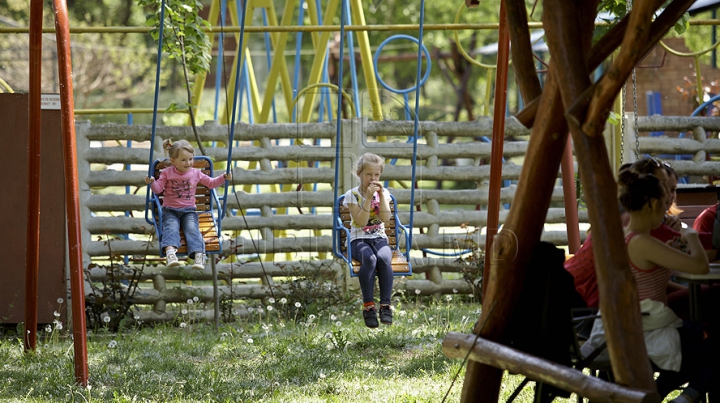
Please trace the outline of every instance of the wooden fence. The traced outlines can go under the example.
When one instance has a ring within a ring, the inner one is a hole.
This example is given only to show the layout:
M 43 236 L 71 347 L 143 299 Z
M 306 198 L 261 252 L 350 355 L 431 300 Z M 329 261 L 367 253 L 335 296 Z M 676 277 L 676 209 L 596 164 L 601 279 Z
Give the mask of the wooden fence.
M 128 278 L 144 262 L 140 286 L 134 297 L 135 304 L 154 306 L 144 319 L 166 319 L 173 316 L 164 310 L 167 303 L 183 302 L 194 295 L 206 303 L 221 297 L 247 300 L 267 298 L 271 286 L 281 296 L 284 288 L 273 279 L 286 278 L 301 270 L 325 270 L 339 288 L 353 287 L 346 266 L 332 256 L 332 209 L 335 185 L 339 194 L 358 184 L 353 172 L 358 155 L 371 151 L 387 158 L 383 178 L 390 181 L 391 191 L 398 201 L 400 221 L 409 224 L 410 212 L 413 146 L 408 140 L 413 132 L 412 122 L 355 120 L 342 121 L 341 147 L 335 148 L 336 123 L 236 125 L 232 154 L 234 191 L 229 193 L 227 209 L 237 213 L 222 220 L 224 258 L 215 265 L 222 287 L 194 286 L 187 281 L 213 280 L 213 271 L 196 272 L 182 268 L 167 268 L 158 258 L 157 241 L 148 241 L 154 229 L 144 219 L 147 168 L 151 130 L 150 126 L 94 125 L 89 122 L 77 122 L 77 134 L 83 237 L 84 267 L 90 267 L 86 295 L 94 292 L 90 284 L 107 280 L 108 261 L 129 257 L 128 266 L 118 274 Z M 416 159 L 416 180 L 427 186 L 450 180 L 464 189 L 415 189 L 411 262 L 414 276 L 395 282 L 396 289 L 429 294 L 472 293 L 472 285 L 460 275 L 467 267 L 453 253 L 486 243 L 479 230 L 486 224 L 486 210 L 478 207 L 487 205 L 491 143 L 482 141 L 491 137 L 492 119 L 483 117 L 473 122 L 420 122 Z M 638 122 L 640 132 L 671 131 L 693 133 L 685 138 L 641 137 L 637 148 L 622 149 L 626 162 L 634 158 L 634 153 L 693 155 L 692 159 L 671 161 L 680 175 L 705 175 L 720 171 L 720 162 L 706 161 L 706 153 L 720 153 L 720 139 L 707 139 L 707 133 L 720 131 L 720 118 L 654 117 L 641 117 Z M 526 151 L 529 132 L 513 118 L 508 119 L 505 135 L 503 178 L 509 184 L 501 191 L 501 204 L 511 204 L 521 167 L 518 163 Z M 208 122 L 198 128 L 202 141 L 215 144 L 205 150 L 215 161 L 215 170 L 224 169 L 227 156 L 228 127 Z M 162 140 L 195 140 L 190 127 L 157 127 L 154 156 L 162 156 Z M 545 221 L 549 224 L 565 223 L 562 189 L 558 184 L 552 195 L 552 204 Z M 542 238 L 557 245 L 568 244 L 565 230 L 546 230 Z M 587 212 L 580 210 L 580 222 L 587 222 Z M 249 261 L 251 256 L 263 256 L 262 263 Z M 501 208 L 500 224 L 508 212 Z M 225 257 L 237 256 L 233 263 Z M 340 173 L 335 177 L 335 162 Z M 634 138 L 625 144 L 635 144 Z

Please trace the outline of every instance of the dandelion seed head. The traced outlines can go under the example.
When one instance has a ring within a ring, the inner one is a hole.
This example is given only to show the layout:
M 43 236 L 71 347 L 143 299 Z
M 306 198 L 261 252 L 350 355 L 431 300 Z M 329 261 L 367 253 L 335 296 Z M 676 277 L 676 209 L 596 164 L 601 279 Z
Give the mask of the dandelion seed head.
M 326 376 L 325 374 L 321 372 L 319 376 L 321 379 L 325 378 Z
M 198 302 L 199 301 L 199 297 L 195 296 L 192 298 L 194 302 Z
M 273 309 L 273 307 L 269 305 L 265 308 L 269 311 L 272 311 Z
M 276 302 L 274 298 L 270 297 L 268 300 L 268 301 L 270 304 L 274 304 Z
M 181 312 L 182 315 L 186 315 L 188 313 L 187 309 L 182 309 Z
M 413 321 L 413 319 L 409 318 L 408 317 L 407 321 L 410 325 Z
M 61 314 L 59 312 L 55 311 L 54 311 L 53 315 L 57 318 L 58 316 L 59 318 Z
M 295 304 L 294 304 L 296 308 L 300 308 L 301 307 L 301 303 L 299 302 L 295 302 Z
M 180 328 L 184 328 L 188 325 L 184 322 L 180 323 Z
M 193 304 L 193 300 L 192 299 L 189 299 L 186 301 L 188 305 L 189 303 L 190 305 Z
M 57 322 L 55 325 L 55 329 L 58 330 L 62 330 L 63 328 L 63 324 L 61 322 Z
M 267 331 L 269 328 L 267 324 L 263 324 L 262 327 L 262 329 Z
M 335 321 L 335 325 L 338 327 L 341 327 L 342 323 L 341 321 L 337 321 L 336 323 Z
M 111 319 L 109 316 L 104 316 L 103 318 L 103 322 L 108 323 L 112 320 Z
M 249 344 L 253 344 L 254 342 L 252 338 L 248 338 L 247 341 Z
M 418 289 L 416 289 L 415 292 L 416 295 L 418 295 L 422 292 Z
M 287 303 L 287 299 L 283 297 L 283 298 L 280 299 L 280 303 L 282 304 L 286 304 Z
M 330 320 L 334 320 L 333 321 L 337 319 L 337 316 L 333 314 L 331 314 L 330 319 Z
M 223 337 L 227 337 L 228 335 L 228 333 L 224 332 L 220 335 Z
M 134 319 L 137 320 L 141 319 L 140 318 L 140 316 L 138 315 L 134 315 Z
M 60 305 L 61 304 L 64 302 L 64 299 L 62 298 L 58 298 L 57 301 Z
M 45 331 L 49 333 L 52 332 L 52 327 L 49 325 L 48 324 L 45 328 Z
M 279 326 L 283 328 L 285 327 L 285 324 L 282 322 L 281 323 L 280 321 Z
M 308 317 L 309 320 L 311 321 L 315 319 L 317 317 L 313 314 L 310 314 Z
M 258 307 L 257 309 L 258 313 L 262 314 L 263 312 L 264 314 L 264 309 L 262 307 Z
M 452 301 L 452 296 L 450 295 L 446 295 L 446 299 L 448 302 Z
M 250 311 L 250 313 L 254 312 L 255 309 L 253 307 L 249 307 L 247 309 L 249 313 Z
M 453 290 L 452 290 L 454 294 L 457 294 L 458 292 L 458 290 L 454 288 Z
M 108 345 L 108 348 L 115 348 L 117 345 L 118 344 L 116 340 L 111 340 Z

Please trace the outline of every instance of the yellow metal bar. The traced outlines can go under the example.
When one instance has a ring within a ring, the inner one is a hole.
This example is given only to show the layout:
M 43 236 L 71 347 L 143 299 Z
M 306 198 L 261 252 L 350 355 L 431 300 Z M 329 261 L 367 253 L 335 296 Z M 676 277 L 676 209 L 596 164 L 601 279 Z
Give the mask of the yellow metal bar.
M 274 98 L 278 75 L 280 74 L 281 86 L 285 100 L 286 107 L 290 110 L 290 106 L 293 97 L 292 90 L 292 85 L 289 74 L 284 55 L 285 48 L 287 43 L 288 33 L 283 32 L 271 35 L 271 39 L 274 53 L 270 71 L 267 80 L 262 108 L 259 113 L 258 123 L 267 123 Z M 296 4 L 295 0 L 286 0 L 285 7 L 283 14 L 282 25 L 289 25 L 292 20 L 294 9 Z M 268 21 L 271 26 L 277 26 L 278 24 L 274 7 L 271 3 L 267 10 L 268 16 Z
M 308 80 L 308 85 L 319 83 L 322 75 L 322 68 L 325 62 L 330 32 L 323 32 L 320 36 L 315 57 Z M 309 122 L 310 115 L 312 111 L 312 107 L 316 94 L 312 93 L 307 94 L 307 99 L 305 100 L 301 118 L 297 120 L 300 123 Z M 324 16 L 324 24 L 329 24 L 334 17 L 338 6 L 338 0 L 329 0 L 326 9 Z
M 379 121 L 383 120 L 382 105 L 380 99 L 379 92 L 374 69 L 370 47 L 369 39 L 367 31 L 362 31 L 357 34 L 358 47 L 360 52 L 362 66 L 372 112 L 372 119 Z M 365 25 L 365 20 L 361 0 L 351 0 L 351 11 L 355 22 L 361 25 Z M 355 56 L 351 54 L 350 57 L 352 58 Z M 342 83 L 342 76 L 339 81 Z
M 153 114 L 153 108 L 116 108 L 114 109 L 75 109 L 74 112 L 75 115 L 82 115 L 105 114 L 127 114 L 131 113 L 138 114 Z M 179 113 L 188 113 L 188 109 L 178 109 L 174 111 L 168 112 L 163 109 L 158 109 L 158 113 L 176 114 Z
M 319 24 L 316 2 L 312 0 L 305 0 L 308 7 L 307 14 L 309 17 L 311 24 L 310 26 L 318 26 Z M 314 50 L 315 49 L 319 40 L 319 36 L 318 31 L 311 31 L 311 37 Z
M 199 107 L 200 103 L 202 99 L 203 91 L 206 82 L 207 72 L 203 73 L 200 73 L 195 76 L 195 81 L 191 100 L 191 104 L 195 106 L 196 111 Z M 212 0 L 211 6 L 209 12 L 208 21 L 217 21 L 220 13 L 220 0 Z M 213 49 L 216 35 L 210 35 L 210 49 Z M 188 114 L 185 124 L 190 126 L 191 122 L 190 117 Z M 222 59 L 217 62 L 222 64 Z
M 320 26 L 296 26 L 274 27 L 246 27 L 246 32 L 336 32 L 340 30 L 340 25 L 324 25 Z M 153 28 L 141 26 L 132 27 L 120 26 L 111 26 L 109 27 L 71 27 L 70 34 L 95 33 L 140 33 L 147 34 Z M 474 30 L 495 30 L 499 29 L 499 23 L 463 23 L 459 24 L 424 24 L 423 31 Z M 345 27 L 345 31 L 406 31 L 419 30 L 419 24 L 397 24 L 395 25 L 349 25 Z M 241 26 L 234 25 L 222 28 L 218 26 L 207 27 L 206 32 L 215 33 L 225 32 L 230 33 L 240 32 Z M 29 33 L 29 27 L 0 27 L 0 34 L 7 33 L 25 34 Z M 720 26 L 720 20 L 690 20 L 689 26 Z M 539 22 L 528 22 L 528 29 L 540 29 L 544 26 Z M 42 33 L 55 33 L 54 27 L 46 27 L 42 29 Z M 595 26 L 610 26 L 608 22 L 596 22 Z

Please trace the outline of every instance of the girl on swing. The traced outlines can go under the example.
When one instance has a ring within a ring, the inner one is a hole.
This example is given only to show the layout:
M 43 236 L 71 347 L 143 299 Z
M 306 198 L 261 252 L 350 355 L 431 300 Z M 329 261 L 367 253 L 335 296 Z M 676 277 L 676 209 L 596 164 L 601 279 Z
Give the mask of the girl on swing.
M 392 325 L 391 293 L 393 284 L 392 251 L 389 245 L 385 231 L 385 224 L 391 219 L 390 200 L 390 192 L 384 188 L 380 179 L 384 166 L 384 158 L 371 153 L 365 153 L 358 159 L 356 173 L 360 180 L 360 185 L 346 192 L 343 204 L 349 209 L 351 216 L 350 245 L 352 257 L 361 263 L 359 274 L 359 279 L 363 302 L 363 317 L 366 326 L 372 328 L 378 327 L 378 321 L 374 298 L 375 275 L 377 271 L 380 291 L 380 322 L 387 325 Z
M 198 270 L 203 270 L 205 266 L 205 246 L 202 234 L 200 232 L 195 198 L 197 185 L 201 183 L 210 189 L 217 188 L 233 177 L 231 172 L 212 178 L 205 174 L 199 169 L 193 167 L 194 161 L 194 149 L 187 140 L 182 140 L 172 143 L 170 139 L 163 141 L 163 148 L 172 165 L 162 171 L 157 181 L 152 177 L 146 177 L 145 181 L 155 194 L 164 193 L 162 210 L 163 214 L 161 248 L 166 253 L 166 264 L 170 267 L 181 265 L 176 254 L 180 244 L 180 228 L 184 232 L 187 243 L 188 256 L 194 260 L 192 268 Z

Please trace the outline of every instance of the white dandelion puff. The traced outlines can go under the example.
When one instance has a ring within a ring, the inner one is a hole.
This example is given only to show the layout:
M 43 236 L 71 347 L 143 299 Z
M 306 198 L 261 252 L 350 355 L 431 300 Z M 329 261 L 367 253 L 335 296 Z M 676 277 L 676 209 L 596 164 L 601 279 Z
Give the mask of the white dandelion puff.
M 181 312 L 182 315 L 186 315 L 188 313 L 187 309 L 182 309 Z
M 180 328 L 184 328 L 188 325 L 184 322 L 180 323 Z
M 199 297 L 196 296 L 192 298 L 194 302 L 198 302 L 199 301 Z
M 422 292 L 418 289 L 416 289 L 415 292 L 416 295 L 418 295 Z
M 336 323 L 335 321 L 335 325 L 338 327 L 339 327 L 343 324 L 342 323 L 341 321 L 337 321 Z
M 286 304 L 287 303 L 287 299 L 283 297 L 283 298 L 280 299 L 280 303 L 282 304 Z
M 252 338 L 248 338 L 247 341 L 249 344 L 253 344 L 254 342 Z
M 105 323 L 109 323 L 111 320 L 112 319 L 108 316 L 104 316 L 103 319 L 103 320 Z
M 57 301 L 60 305 L 61 304 L 64 302 L 64 299 L 62 298 L 58 298 Z
M 270 297 L 268 300 L 268 301 L 270 304 L 274 304 L 276 302 L 274 298 Z
M 115 348 L 117 345 L 118 344 L 116 340 L 111 340 L 108 345 L 108 348 Z
M 273 307 L 269 305 L 265 308 L 269 311 L 272 311 L 273 309 Z
M 301 307 L 301 303 L 299 302 L 295 302 L 295 304 L 294 304 L 296 308 L 300 308 Z
M 187 304 L 193 304 L 193 300 L 191 299 L 189 299 L 185 302 L 187 302 Z
M 446 295 L 446 297 L 445 297 L 448 302 L 450 302 L 452 300 L 452 296 L 450 295 Z
M 61 315 L 59 312 L 55 311 L 54 311 L 53 315 L 56 317 L 60 317 Z

